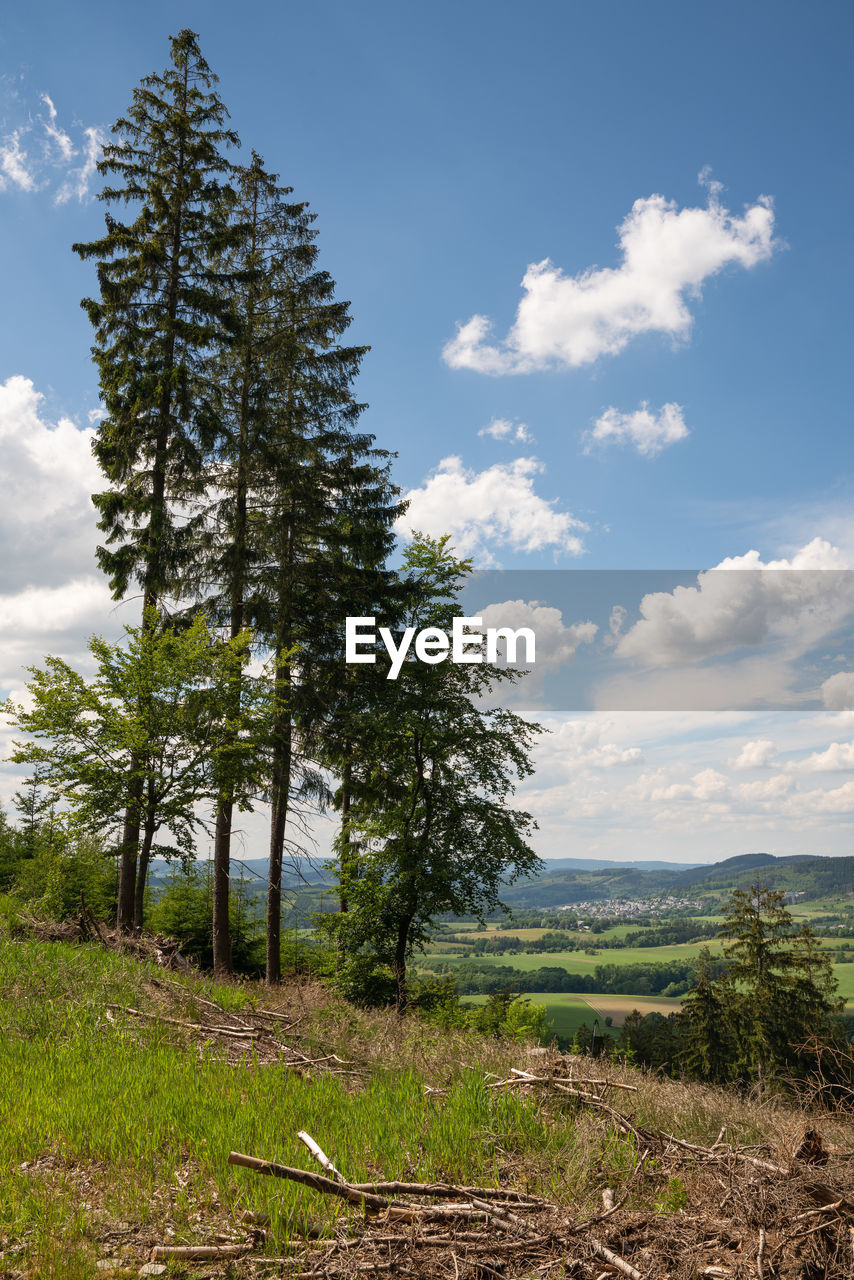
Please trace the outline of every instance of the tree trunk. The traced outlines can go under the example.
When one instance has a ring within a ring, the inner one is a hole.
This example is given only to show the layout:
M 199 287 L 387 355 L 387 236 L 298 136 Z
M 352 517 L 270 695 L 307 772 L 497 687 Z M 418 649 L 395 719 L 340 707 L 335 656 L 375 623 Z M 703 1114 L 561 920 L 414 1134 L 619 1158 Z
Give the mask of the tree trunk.
M 144 894 L 150 855 L 156 831 L 156 816 L 153 806 L 149 806 L 147 811 L 142 846 L 139 853 L 139 863 L 135 889 L 133 919 L 135 929 L 142 929 L 143 917 Z
M 135 911 L 135 889 L 137 873 L 137 859 L 140 830 L 140 812 L 142 793 L 141 779 L 137 780 L 135 776 L 138 763 L 135 757 L 131 762 L 131 768 L 134 779 L 130 786 L 128 802 L 125 813 L 121 847 L 116 927 L 121 932 L 128 931 L 133 928 Z
M 396 1007 L 397 1014 L 402 1016 L 407 1006 L 407 994 L 406 960 L 408 945 L 408 937 L 413 918 L 412 914 L 401 918 L 398 924 L 394 958 L 392 964 L 392 970 L 397 984 Z
M 349 912 L 348 889 L 354 869 L 354 854 L 349 816 L 351 803 L 352 768 L 350 760 L 346 757 L 342 772 L 341 797 L 341 819 L 339 867 L 340 888 L 339 893 L 339 909 L 342 914 Z
M 214 976 L 225 979 L 232 974 L 232 945 L 229 909 L 230 885 L 230 850 L 233 804 L 230 794 L 220 797 L 216 818 L 213 865 L 212 908 L 212 943 Z
M 233 541 L 234 565 L 230 586 L 230 637 L 233 641 L 243 629 L 245 609 L 244 596 L 247 575 L 248 487 L 249 428 L 250 418 L 250 389 L 252 377 L 253 317 L 253 290 L 250 286 L 250 299 L 242 373 L 235 489 L 235 521 Z M 233 779 L 229 779 L 219 798 L 215 829 L 212 922 L 213 965 L 215 976 L 226 977 L 232 974 L 232 944 L 229 910 L 230 880 L 230 853 L 235 789 Z M 241 675 L 237 672 L 231 694 L 233 712 L 239 712 L 242 689 Z M 254 207 L 254 226 L 257 226 L 257 192 Z M 252 251 L 254 255 L 257 234 L 252 230 Z
M 291 742 L 290 712 L 285 711 L 286 720 L 280 723 L 273 750 L 271 831 L 266 919 L 266 984 L 271 987 L 281 980 L 281 887 L 284 846 L 290 794 Z

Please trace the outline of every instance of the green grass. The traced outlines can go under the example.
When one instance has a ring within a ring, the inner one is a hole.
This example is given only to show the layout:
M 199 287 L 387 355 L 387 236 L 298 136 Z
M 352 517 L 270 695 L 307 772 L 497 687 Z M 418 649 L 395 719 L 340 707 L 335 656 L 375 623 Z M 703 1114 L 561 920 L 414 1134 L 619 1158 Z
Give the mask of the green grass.
M 84 1280 L 97 1276 L 98 1241 L 112 1223 L 134 1223 L 137 1260 L 171 1228 L 176 1243 L 200 1243 L 233 1224 L 246 1208 L 272 1216 L 268 1251 L 279 1256 L 310 1220 L 331 1232 L 344 1209 L 340 1202 L 227 1165 L 231 1149 L 307 1168 L 313 1163 L 295 1134 L 305 1128 L 353 1180 L 393 1176 L 489 1183 L 500 1180 L 505 1163 L 530 1158 L 541 1172 L 533 1181 L 552 1197 L 566 1192 L 553 1154 L 572 1144 L 571 1123 L 550 1121 L 528 1100 L 487 1091 L 483 1072 L 443 1055 L 442 1079 L 450 1091 L 438 1107 L 425 1090 L 426 1076 L 412 1065 L 375 1065 L 359 1082 L 324 1074 L 304 1077 L 283 1066 L 227 1062 L 194 1044 L 175 1043 L 175 1029 L 116 1014 L 108 1018 L 106 1002 L 151 1009 L 149 977 L 163 973 L 111 953 L 86 947 L 13 941 L 0 933 L 0 1246 L 3 1262 L 32 1276 Z M 348 1052 L 359 1015 L 341 1008 L 315 1011 L 316 1050 Z M 192 1016 L 195 992 L 237 1006 L 251 1004 L 252 990 L 198 981 L 177 996 L 169 1016 Z M 392 1015 L 384 1025 L 390 1035 L 421 1035 L 417 1025 L 407 1032 Z M 425 1045 L 438 1041 L 434 1028 L 423 1028 Z M 512 1063 L 522 1050 L 508 1046 L 505 1052 Z
M 504 1073 L 524 1059 L 524 1047 L 449 1032 L 392 1014 L 360 1012 L 310 988 L 273 995 L 249 984 L 222 986 L 197 976 L 164 983 L 163 971 L 94 947 L 11 939 L 0 929 L 0 1268 L 36 1280 L 96 1280 L 98 1262 L 127 1244 L 126 1266 L 112 1274 L 133 1277 L 155 1242 L 203 1243 L 236 1229 L 246 1208 L 271 1216 L 267 1255 L 280 1256 L 301 1246 L 308 1226 L 329 1234 L 342 1227 L 343 1203 L 226 1164 L 230 1149 L 310 1169 L 314 1164 L 295 1134 L 305 1128 L 352 1180 L 395 1177 L 525 1185 L 579 1212 L 595 1212 L 603 1185 L 620 1186 L 639 1154 L 612 1130 L 580 1112 L 539 1107 L 534 1101 L 486 1088 L 489 1071 Z M 296 1071 L 250 1059 L 229 1063 L 170 1026 L 107 1011 L 109 1002 L 192 1020 L 202 1009 L 200 998 L 215 1000 L 222 1008 L 249 1009 L 259 1000 L 300 1015 L 299 1046 L 310 1055 L 335 1051 L 361 1065 L 355 1077 Z M 758 1125 L 752 1108 L 702 1087 L 666 1086 L 640 1075 L 634 1105 L 640 1123 L 661 1123 L 687 1137 L 710 1141 L 723 1123 L 752 1135 Z M 569 1039 L 581 1022 L 593 1023 L 592 997 L 548 993 L 530 998 L 545 1006 L 559 1034 Z M 634 1189 L 632 1207 L 653 1208 L 654 1183 Z M 427 1083 L 448 1089 L 439 1102 L 424 1089 Z M 229 1273 L 235 1280 L 250 1273 L 237 1265 Z

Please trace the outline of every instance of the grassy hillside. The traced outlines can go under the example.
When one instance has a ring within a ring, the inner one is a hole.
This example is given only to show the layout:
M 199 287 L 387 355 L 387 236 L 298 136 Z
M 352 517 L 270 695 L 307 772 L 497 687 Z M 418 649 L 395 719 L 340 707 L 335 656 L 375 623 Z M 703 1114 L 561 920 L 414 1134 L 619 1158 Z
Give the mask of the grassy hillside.
M 522 1045 L 441 1032 L 417 1020 L 355 1010 L 313 986 L 291 986 L 268 992 L 251 984 L 223 986 L 88 945 L 43 942 L 0 932 L 0 1275 L 70 1280 L 155 1274 L 233 1277 L 374 1275 L 378 1268 L 421 1277 L 572 1276 L 592 1280 L 605 1273 L 595 1245 L 619 1252 L 649 1276 L 692 1277 L 736 1253 L 755 1254 L 757 1191 L 747 1208 L 740 1192 L 719 1210 L 720 1188 L 705 1162 L 684 1158 L 652 1135 L 662 1130 L 708 1146 L 725 1126 L 730 1144 L 756 1144 L 775 1159 L 788 1159 L 804 1128 L 805 1118 L 770 1099 L 746 1101 L 722 1090 L 653 1079 L 630 1069 L 581 1059 L 531 1058 Z M 442 1227 L 435 1246 L 416 1248 L 425 1228 L 375 1220 L 342 1200 L 228 1165 L 231 1149 L 316 1172 L 317 1167 L 296 1135 L 306 1128 L 351 1181 L 397 1178 L 512 1188 L 547 1198 L 553 1207 L 545 1237 L 506 1222 L 500 1233 Z M 492 1087 L 516 1065 L 601 1075 L 636 1090 L 609 1096 L 631 1107 L 630 1128 L 567 1098 Z M 221 1261 L 147 1263 L 152 1246 L 212 1246 L 249 1249 L 246 1256 Z M 770 1247 L 786 1235 L 785 1205 L 763 1183 L 761 1204 Z M 851 1147 L 854 1128 L 838 1117 L 819 1122 L 824 1142 Z M 605 1187 L 614 1188 L 619 1208 L 593 1230 L 584 1221 L 601 1213 Z M 267 1027 L 261 1039 L 222 1034 L 216 1028 Z M 821 1177 L 845 1180 L 848 1164 L 834 1160 Z M 716 1224 L 711 1232 L 697 1214 L 706 1203 Z M 811 1236 L 808 1249 L 827 1251 L 825 1238 Z M 658 1142 L 654 1159 L 639 1147 Z

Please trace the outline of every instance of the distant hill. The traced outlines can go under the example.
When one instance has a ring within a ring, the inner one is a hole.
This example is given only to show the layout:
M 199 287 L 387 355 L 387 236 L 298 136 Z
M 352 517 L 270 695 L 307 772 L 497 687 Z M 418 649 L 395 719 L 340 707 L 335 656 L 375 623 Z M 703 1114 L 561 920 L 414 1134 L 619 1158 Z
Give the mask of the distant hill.
M 724 896 L 734 888 L 745 888 L 757 881 L 774 888 L 803 893 L 807 899 L 838 893 L 854 893 L 854 857 L 821 857 L 807 854 L 781 857 L 761 852 L 736 856 L 715 864 L 680 868 L 639 864 L 617 864 L 553 871 L 548 863 L 543 874 L 508 887 L 502 896 L 509 907 L 545 908 L 620 897 L 641 898 L 670 893 L 680 896 L 699 897 L 705 895 Z
M 762 852 L 738 855 L 713 864 L 683 864 L 668 862 L 611 862 L 599 859 L 568 858 L 545 861 L 542 874 L 506 886 L 501 897 L 510 908 L 553 908 L 585 901 L 600 901 L 612 898 L 646 898 L 669 893 L 694 899 L 705 896 L 726 897 L 733 888 L 746 887 L 757 881 L 786 891 L 803 893 L 807 899 L 840 893 L 854 893 L 854 857 L 822 857 L 806 854 L 781 857 Z M 297 862 L 287 861 L 283 868 L 283 889 L 312 901 L 331 887 L 334 879 L 318 860 L 301 859 Z M 247 878 L 252 896 L 263 894 L 267 882 L 267 858 L 242 859 L 233 865 L 233 879 Z M 152 861 L 151 883 L 162 884 L 169 874 L 168 865 L 160 858 Z
M 643 870 L 669 870 L 680 871 L 700 866 L 702 864 L 678 862 L 649 860 L 627 861 L 608 859 L 578 858 L 544 859 L 545 867 L 544 875 L 550 875 L 556 872 L 571 869 L 588 870 L 628 868 L 637 868 Z

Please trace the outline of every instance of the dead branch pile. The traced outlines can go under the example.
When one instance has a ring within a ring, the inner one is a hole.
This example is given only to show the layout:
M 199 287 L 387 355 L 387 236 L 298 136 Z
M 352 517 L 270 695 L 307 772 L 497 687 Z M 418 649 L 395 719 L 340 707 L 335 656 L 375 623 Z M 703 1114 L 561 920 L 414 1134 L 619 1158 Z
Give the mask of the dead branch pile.
M 77 914 L 60 922 L 41 920 L 25 916 L 20 917 L 31 936 L 50 942 L 96 942 L 106 949 L 132 955 L 141 960 L 152 962 L 167 969 L 187 971 L 193 967 L 188 959 L 180 953 L 180 944 L 176 939 L 158 934 L 120 932 L 101 923 L 85 902 L 82 892 L 80 909 Z
M 477 1187 L 395 1181 L 360 1184 L 348 1181 L 307 1133 L 298 1134 L 325 1172 L 320 1174 L 232 1151 L 229 1163 L 333 1197 L 358 1213 L 341 1215 L 336 1235 L 308 1240 L 286 1259 L 277 1259 L 278 1273 L 304 1280 L 332 1280 L 380 1274 L 471 1280 L 572 1276 L 579 1280 L 748 1280 L 852 1280 L 854 1276 L 854 1174 L 848 1170 L 854 1153 L 829 1150 L 812 1130 L 784 1160 L 767 1148 L 732 1145 L 723 1129 L 711 1147 L 688 1142 L 657 1128 L 647 1127 L 613 1105 L 615 1090 L 631 1095 L 634 1087 L 614 1080 L 574 1077 L 569 1069 L 557 1067 L 547 1073 L 516 1070 L 490 1088 L 519 1090 L 592 1115 L 632 1143 L 637 1158 L 620 1188 L 602 1187 L 602 1210 L 585 1216 L 575 1206 L 507 1187 Z M 660 1192 L 666 1187 L 684 1189 L 682 1207 L 662 1206 Z M 258 1276 L 273 1259 L 257 1257 Z
M 303 1074 L 319 1072 L 348 1075 L 355 1070 L 354 1065 L 333 1053 L 318 1055 L 304 1052 L 294 1041 L 300 1038 L 297 1028 L 300 1019 L 279 1012 L 256 1007 L 238 1012 L 224 1010 L 220 1005 L 177 984 L 197 1011 L 193 1019 L 170 1016 L 160 1010 L 150 1011 L 117 1004 L 105 1004 L 106 1020 L 113 1022 L 120 1016 L 173 1031 L 182 1043 L 196 1043 L 201 1051 L 215 1050 L 230 1061 L 244 1061 L 247 1057 L 256 1062 L 284 1064 Z M 165 990 L 166 984 L 157 978 L 148 982 L 155 992 Z

